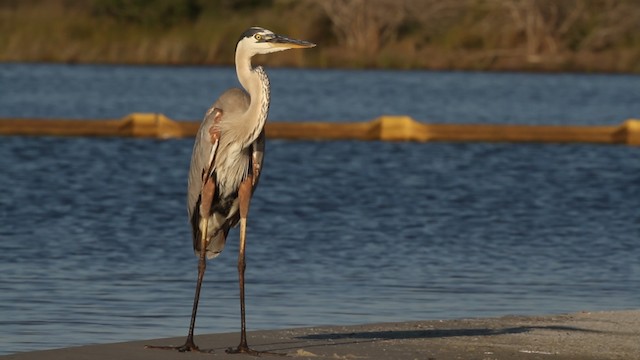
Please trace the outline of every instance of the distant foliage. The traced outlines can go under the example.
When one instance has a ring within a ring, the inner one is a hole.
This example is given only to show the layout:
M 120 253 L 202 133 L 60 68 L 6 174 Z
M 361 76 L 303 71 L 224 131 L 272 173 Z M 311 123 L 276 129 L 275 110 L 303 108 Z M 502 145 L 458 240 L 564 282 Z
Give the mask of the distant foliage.
M 172 26 L 181 23 L 195 21 L 201 13 L 202 7 L 197 0 L 93 0 L 92 9 L 93 14 L 97 16 L 108 17 L 114 19 L 118 22 L 136 24 L 146 26 Z
M 88 0 L 0 0 L 0 61 L 34 61 L 197 64 L 232 64 L 236 37 L 249 26 L 258 25 L 295 37 L 313 41 L 319 45 L 314 50 L 264 58 L 260 61 L 283 66 L 418 68 L 440 69 L 578 71 L 623 71 L 640 73 L 640 0 Z
M 226 9 L 234 11 L 251 10 L 261 8 L 267 8 L 273 6 L 273 0 L 211 0 L 207 3 L 207 7 L 211 7 L 211 6 L 223 9 Z
M 333 30 L 340 44 L 344 46 L 351 52 L 372 55 L 379 51 L 385 44 L 396 40 L 399 29 L 406 17 L 406 0 L 314 0 L 323 9 L 333 25 Z

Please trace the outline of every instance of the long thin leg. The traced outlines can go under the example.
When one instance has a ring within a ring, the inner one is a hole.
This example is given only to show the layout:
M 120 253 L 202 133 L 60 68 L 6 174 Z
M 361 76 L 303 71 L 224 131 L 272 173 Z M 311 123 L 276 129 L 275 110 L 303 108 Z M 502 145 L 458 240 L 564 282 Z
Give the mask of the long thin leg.
M 241 184 L 238 192 L 239 200 L 240 224 L 240 237 L 238 263 L 238 267 L 240 294 L 241 324 L 241 336 L 240 343 L 236 349 L 231 348 L 227 349 L 227 353 L 244 353 L 256 356 L 263 354 L 277 355 L 284 356 L 285 354 L 274 353 L 263 351 L 257 351 L 250 348 L 247 343 L 245 313 L 245 271 L 246 267 L 245 256 L 246 232 L 246 223 L 250 200 L 252 193 L 252 187 L 253 181 L 252 176 L 248 176 Z
M 238 268 L 240 295 L 241 321 L 241 337 L 239 346 L 235 350 L 230 348 L 226 351 L 229 353 L 247 353 L 255 355 L 258 355 L 258 352 L 252 350 L 248 347 L 246 337 L 245 304 L 245 281 L 244 276 L 246 267 L 245 256 L 246 232 L 246 220 L 248 213 L 249 205 L 252 192 L 252 177 L 248 176 L 241 184 L 238 191 L 240 219 L 240 237 L 238 263 Z
M 203 218 L 202 217 L 201 230 L 201 242 L 198 266 L 198 275 L 193 304 L 191 319 L 187 338 L 185 342 L 182 346 L 152 346 L 148 345 L 144 348 L 150 348 L 170 350 L 177 350 L 181 352 L 192 351 L 201 351 L 194 341 L 194 333 L 195 323 L 201 288 L 206 267 L 206 244 L 208 224 L 208 216 Z
M 203 222 L 201 233 L 202 233 L 200 251 L 198 265 L 198 275 L 194 298 L 193 304 L 192 313 L 188 335 L 185 344 L 177 349 L 182 352 L 187 351 L 199 351 L 198 346 L 194 342 L 194 333 L 195 323 L 203 279 L 206 268 L 206 245 L 208 222 L 208 217 L 204 217 Z
M 285 354 L 274 353 L 263 351 L 257 351 L 250 348 L 247 343 L 245 313 L 245 296 L 244 286 L 245 284 L 244 275 L 246 267 L 245 259 L 246 227 L 246 218 L 240 217 L 240 239 L 238 263 L 239 282 L 240 290 L 241 323 L 241 336 L 240 343 L 236 349 L 231 348 L 227 349 L 227 353 L 233 354 L 236 353 L 243 353 L 255 356 L 259 356 L 263 354 L 276 355 L 284 356 Z
M 240 291 L 241 329 L 241 337 L 239 347 L 234 351 L 227 351 L 231 353 L 237 352 L 248 353 L 256 355 L 259 353 L 252 350 L 247 346 L 246 331 L 245 308 L 245 280 L 244 276 L 246 267 L 245 256 L 246 232 L 246 218 L 240 217 L 240 238 L 238 262 L 239 285 Z

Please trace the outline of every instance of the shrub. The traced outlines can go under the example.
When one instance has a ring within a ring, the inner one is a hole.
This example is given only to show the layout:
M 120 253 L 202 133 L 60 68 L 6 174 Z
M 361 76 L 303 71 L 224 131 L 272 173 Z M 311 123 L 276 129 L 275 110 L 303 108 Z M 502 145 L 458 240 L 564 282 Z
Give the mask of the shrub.
M 94 0 L 92 4 L 92 12 L 95 16 L 111 18 L 119 22 L 140 25 L 150 27 L 168 27 L 185 22 L 192 22 L 196 20 L 200 14 L 202 8 L 197 0 Z

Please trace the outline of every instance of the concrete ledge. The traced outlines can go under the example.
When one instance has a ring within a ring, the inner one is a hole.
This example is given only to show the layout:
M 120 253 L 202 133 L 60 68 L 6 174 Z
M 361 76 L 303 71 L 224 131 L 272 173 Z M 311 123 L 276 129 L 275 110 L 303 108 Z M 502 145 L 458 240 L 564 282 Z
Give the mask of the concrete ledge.
M 522 316 L 511 316 L 498 318 L 403 322 L 350 326 L 333 326 L 248 332 L 249 345 L 256 349 L 281 353 L 293 358 L 309 359 L 426 359 L 444 360 L 449 359 L 547 359 L 551 360 L 626 359 L 637 359 L 640 352 L 640 310 L 609 312 L 585 312 L 563 315 L 526 317 Z M 184 337 L 120 343 L 21 353 L 0 357 L 0 359 L 31 360 L 38 359 L 59 360 L 112 360 L 127 359 L 152 360 L 175 359 L 255 359 L 251 356 L 226 354 L 224 349 L 237 345 L 239 338 L 237 332 L 196 336 L 196 344 L 211 353 L 181 353 L 165 350 L 145 349 L 145 345 L 182 345 Z
M 305 140 L 355 140 L 410 141 L 511 142 L 572 143 L 623 144 L 640 146 L 640 120 L 630 119 L 617 126 L 569 126 L 547 125 L 449 124 L 430 124 L 419 122 L 407 116 L 383 116 L 368 122 L 339 123 L 317 122 L 267 122 L 266 127 L 267 136 L 276 139 Z M 43 136 L 113 136 L 167 139 L 171 138 L 194 137 L 200 122 L 174 121 L 161 114 L 149 113 L 133 113 L 121 119 L 107 120 L 30 119 L 0 119 L 0 135 Z

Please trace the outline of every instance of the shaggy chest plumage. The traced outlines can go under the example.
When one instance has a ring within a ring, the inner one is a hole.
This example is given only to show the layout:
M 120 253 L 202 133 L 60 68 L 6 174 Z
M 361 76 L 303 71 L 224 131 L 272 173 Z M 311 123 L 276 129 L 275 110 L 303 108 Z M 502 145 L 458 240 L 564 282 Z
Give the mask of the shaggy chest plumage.
M 251 147 L 262 131 L 267 120 L 270 102 L 269 80 L 262 67 L 255 67 L 250 74 L 258 80 L 250 83 L 255 85 L 249 87 L 249 93 L 239 89 L 229 93 L 229 99 L 223 95 L 219 101 L 224 115 L 227 109 L 234 109 L 227 114 L 219 124 L 213 126 L 219 127 L 220 137 L 215 160 L 215 170 L 221 193 L 226 195 L 234 192 L 250 170 L 251 164 Z M 245 119 L 252 119 L 252 121 L 245 121 Z M 230 102 L 236 102 L 231 106 Z

